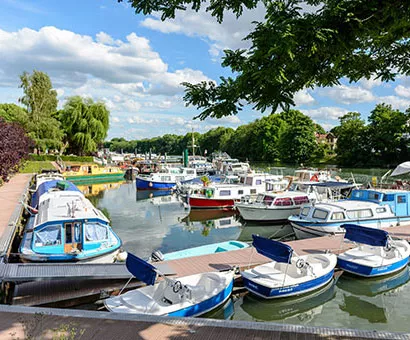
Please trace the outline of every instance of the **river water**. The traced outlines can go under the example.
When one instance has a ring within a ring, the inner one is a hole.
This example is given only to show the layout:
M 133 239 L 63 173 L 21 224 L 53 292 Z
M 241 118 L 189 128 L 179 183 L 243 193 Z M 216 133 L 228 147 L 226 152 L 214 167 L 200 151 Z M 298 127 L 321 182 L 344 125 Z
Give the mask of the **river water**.
M 233 212 L 216 211 L 191 211 L 173 195 L 156 196 L 162 192 L 136 191 L 135 182 L 119 182 L 115 183 L 91 184 L 79 187 L 96 206 L 109 216 L 113 229 L 122 240 L 125 250 L 147 259 L 153 251 L 158 249 L 165 253 L 197 246 L 230 240 L 250 241 L 253 233 L 283 240 L 292 238 L 290 225 L 245 225 Z M 234 296 L 222 307 L 205 317 L 252 321 L 265 321 L 318 326 L 410 332 L 410 310 L 408 306 L 410 299 L 409 269 L 405 270 L 387 278 L 375 280 L 360 279 L 344 274 L 320 290 L 310 294 L 291 299 L 265 301 L 248 294 Z M 381 175 L 381 171 L 370 175 Z

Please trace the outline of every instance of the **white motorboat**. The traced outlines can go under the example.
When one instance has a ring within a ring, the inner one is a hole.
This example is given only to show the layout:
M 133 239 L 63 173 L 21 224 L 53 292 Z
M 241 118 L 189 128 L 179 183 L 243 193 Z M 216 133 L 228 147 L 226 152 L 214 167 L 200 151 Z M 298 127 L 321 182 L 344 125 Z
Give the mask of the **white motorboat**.
M 285 191 L 287 192 L 275 193 L 269 193 L 259 194 L 255 201 L 241 202 L 235 203 L 235 206 L 244 220 L 262 222 L 275 222 L 286 221 L 288 217 L 299 212 L 301 206 L 310 202 L 308 195 L 301 192 L 297 192 Z
M 357 247 L 349 250 L 339 255 L 337 264 L 339 268 L 356 275 L 367 277 L 372 277 L 392 274 L 400 270 L 408 264 L 410 252 L 410 246 L 406 240 L 393 240 L 386 231 L 378 229 L 364 227 L 353 224 L 346 224 L 342 226 L 346 231 L 344 238 L 361 244 Z
M 290 246 L 280 242 L 264 238 L 253 234 L 253 245 L 259 253 L 273 260 L 273 262 L 254 267 L 253 269 L 246 270 L 241 273 L 244 285 L 251 293 L 266 299 L 280 298 L 304 294 L 315 290 L 325 285 L 332 279 L 337 260 L 336 254 L 310 254 L 301 256 L 297 256 L 294 251 Z
M 148 285 L 144 287 L 130 291 L 124 294 L 106 299 L 104 302 L 105 306 L 109 311 L 113 312 L 135 314 L 145 314 L 161 316 L 187 316 L 194 317 L 208 312 L 224 303 L 228 299 L 232 292 L 233 284 L 233 271 L 221 272 L 211 272 L 181 277 L 176 280 L 172 280 L 164 276 L 152 265 L 132 254 L 128 254 L 126 265 L 128 269 L 134 276 Z M 161 275 L 163 280 L 155 284 L 157 275 Z
M 347 223 L 353 223 L 361 225 L 380 229 L 393 226 L 410 224 L 410 192 L 402 190 L 387 190 L 355 189 L 348 199 L 335 202 L 326 202 L 313 204 L 303 207 L 298 215 L 294 215 L 289 217 L 290 222 L 298 239 L 319 236 L 341 234 L 345 232 L 341 225 Z

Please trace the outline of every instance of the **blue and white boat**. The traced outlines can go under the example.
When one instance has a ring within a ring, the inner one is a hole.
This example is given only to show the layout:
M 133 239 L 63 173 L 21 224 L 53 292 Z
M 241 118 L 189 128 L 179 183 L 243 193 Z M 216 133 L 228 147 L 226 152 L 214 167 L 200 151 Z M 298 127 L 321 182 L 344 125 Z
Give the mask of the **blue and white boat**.
M 127 292 L 118 296 L 108 298 L 104 302 L 105 306 L 109 311 L 113 312 L 133 314 L 145 314 L 161 316 L 194 317 L 208 312 L 225 303 L 231 294 L 233 286 L 233 271 L 221 272 L 211 272 L 182 277 L 175 280 L 167 278 L 152 265 L 132 254 L 128 254 L 126 264 L 128 269 L 133 276 L 147 284 L 147 286 Z M 155 284 L 158 275 L 162 276 L 163 280 Z
M 264 238 L 253 234 L 253 245 L 259 253 L 273 260 L 273 262 L 267 263 L 242 272 L 244 286 L 252 293 L 262 298 L 269 299 L 294 296 L 304 294 L 315 290 L 325 285 L 332 280 L 337 258 L 335 254 L 311 254 L 298 256 L 290 246 L 280 242 Z
M 221 242 L 200 246 L 186 249 L 169 253 L 163 254 L 159 251 L 152 252 L 151 259 L 153 261 L 165 261 L 197 256 L 206 255 L 224 252 L 242 249 L 249 247 L 249 244 L 244 242 L 232 240 L 230 241 Z
M 380 229 L 399 225 L 410 224 L 410 192 L 401 190 L 383 190 L 355 189 L 348 199 L 331 202 L 325 202 L 310 204 L 301 209 L 300 214 L 291 216 L 288 218 L 298 239 L 327 235 L 342 234 L 346 231 L 340 225 L 347 223 L 352 223 L 368 227 L 376 228 Z
M 142 175 L 136 176 L 136 185 L 137 189 L 142 190 L 166 190 L 175 189 L 177 182 L 183 183 L 191 180 L 197 177 L 196 170 L 191 168 L 167 168 L 169 167 L 163 169 L 159 172 L 152 173 L 147 176 Z
M 368 277 L 372 277 L 388 275 L 398 271 L 406 267 L 409 261 L 410 250 L 410 246 L 406 240 L 393 240 L 386 231 L 377 229 L 364 227 L 352 224 L 346 224 L 342 226 L 346 231 L 344 238 L 361 244 L 357 247 L 346 251 L 338 256 L 337 266 L 345 271 L 359 276 Z
M 23 261 L 42 262 L 75 262 L 79 261 L 108 263 L 123 257 L 120 253 L 121 241 L 111 228 L 108 220 L 73 184 L 52 180 L 43 183 L 39 186 L 32 204 L 36 204 L 37 208 L 36 213 L 32 214 L 27 223 L 19 250 L 20 257 Z

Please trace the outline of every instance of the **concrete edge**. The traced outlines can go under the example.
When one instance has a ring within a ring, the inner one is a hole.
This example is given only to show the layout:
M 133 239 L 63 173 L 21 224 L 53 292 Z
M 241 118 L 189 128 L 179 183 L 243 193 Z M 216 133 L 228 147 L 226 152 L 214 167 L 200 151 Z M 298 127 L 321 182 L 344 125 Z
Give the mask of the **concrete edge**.
M 117 320 L 135 322 L 160 323 L 178 326 L 203 326 L 253 330 L 270 331 L 329 336 L 342 336 L 352 338 L 385 339 L 410 339 L 410 333 L 398 333 L 385 331 L 369 330 L 346 329 L 325 327 L 319 327 L 276 323 L 270 322 L 261 322 L 239 321 L 209 319 L 165 317 L 133 314 L 126 314 L 103 312 L 68 309 L 60 309 L 37 307 L 14 306 L 6 305 L 0 305 L 0 312 L 9 312 L 29 315 L 41 313 L 47 315 L 66 317 L 89 318 L 94 319 Z

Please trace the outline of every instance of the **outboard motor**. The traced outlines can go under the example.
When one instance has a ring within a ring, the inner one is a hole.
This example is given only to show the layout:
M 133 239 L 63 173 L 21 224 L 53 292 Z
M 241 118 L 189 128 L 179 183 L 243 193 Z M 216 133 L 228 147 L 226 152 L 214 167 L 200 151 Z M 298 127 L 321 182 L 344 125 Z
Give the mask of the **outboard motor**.
M 151 257 L 151 261 L 154 262 L 159 262 L 164 260 L 164 256 L 160 250 L 155 250 L 157 251 L 152 252 Z

